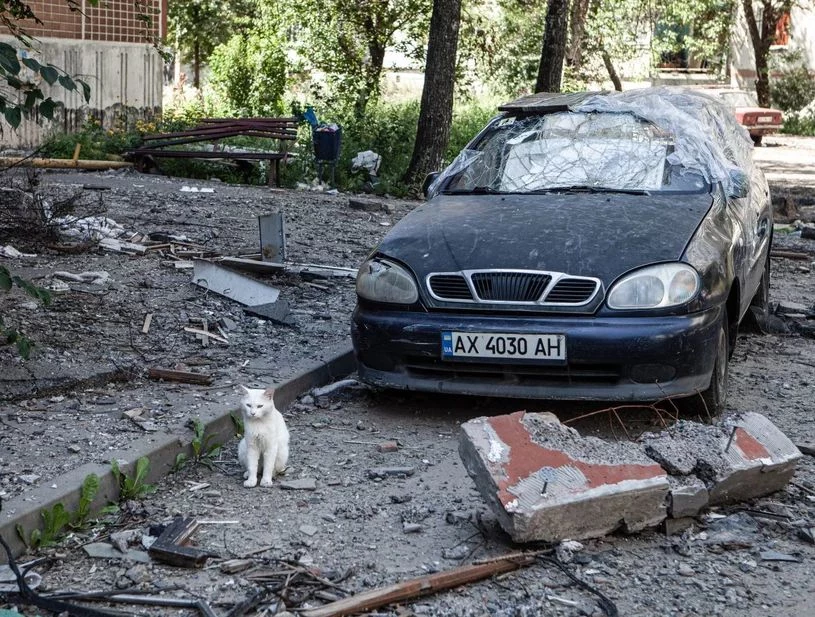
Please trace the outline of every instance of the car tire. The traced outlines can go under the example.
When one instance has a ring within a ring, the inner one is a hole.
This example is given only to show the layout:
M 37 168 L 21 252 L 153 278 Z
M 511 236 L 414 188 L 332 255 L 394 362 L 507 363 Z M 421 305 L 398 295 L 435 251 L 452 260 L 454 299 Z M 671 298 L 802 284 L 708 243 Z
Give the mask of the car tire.
M 762 145 L 762 140 L 763 136 L 761 135 L 752 135 L 751 137 L 755 147 L 758 147 Z
M 728 320 L 725 314 L 719 329 L 716 357 L 709 387 L 704 391 L 686 399 L 687 403 L 686 409 L 692 414 L 705 418 L 718 416 L 725 408 L 727 395 L 730 351 L 728 331 Z
M 765 264 L 760 284 L 754 296 L 751 301 L 749 308 L 742 325 L 742 331 L 753 333 L 766 333 L 770 314 L 769 303 L 770 271 L 770 257 L 768 253 Z

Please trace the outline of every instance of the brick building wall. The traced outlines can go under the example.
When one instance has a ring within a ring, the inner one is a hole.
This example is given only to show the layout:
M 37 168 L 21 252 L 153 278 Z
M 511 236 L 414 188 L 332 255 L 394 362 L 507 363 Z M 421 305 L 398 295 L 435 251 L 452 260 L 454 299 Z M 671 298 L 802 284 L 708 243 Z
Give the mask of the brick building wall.
M 100 0 L 97 6 L 77 0 L 80 11 L 71 11 L 66 0 L 31 0 L 29 3 L 32 10 L 43 23 L 39 24 L 27 23 L 25 27 L 28 33 L 36 37 L 45 37 L 127 43 L 143 43 L 150 39 L 162 38 L 166 31 L 167 0 Z M 139 18 L 140 12 L 151 17 L 151 21 L 149 25 Z

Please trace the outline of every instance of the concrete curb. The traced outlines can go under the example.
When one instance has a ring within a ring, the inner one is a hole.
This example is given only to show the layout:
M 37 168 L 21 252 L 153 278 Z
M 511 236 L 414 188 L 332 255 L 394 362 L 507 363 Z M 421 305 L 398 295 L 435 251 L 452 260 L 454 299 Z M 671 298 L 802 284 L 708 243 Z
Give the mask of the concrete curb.
M 48 481 L 47 486 L 41 486 L 32 491 L 3 503 L 0 515 L 0 534 L 10 546 L 16 558 L 27 550 L 17 532 L 18 525 L 27 535 L 41 526 L 41 512 L 61 502 L 69 512 L 77 509 L 82 481 L 93 472 L 100 478 L 100 487 L 92 508 L 95 513 L 109 503 L 118 501 L 118 489 L 109 464 L 88 463 Z M 356 367 L 353 351 L 348 343 L 325 351 L 319 361 L 308 360 L 293 367 L 293 376 L 278 384 L 276 402 L 278 408 L 283 409 L 301 394 L 313 388 L 321 386 L 352 373 Z M 155 483 L 167 475 L 171 470 L 178 453 L 184 452 L 190 457 L 192 434 L 187 430 L 183 435 L 170 433 L 148 435 L 138 440 L 129 449 L 106 453 L 106 458 L 128 461 L 120 467 L 126 474 L 132 474 L 137 460 L 146 456 L 151 462 L 146 482 Z M 214 435 L 216 442 L 225 443 L 234 436 L 234 429 L 229 410 L 214 405 L 211 409 L 201 410 L 199 417 L 206 427 L 207 435 Z M 8 562 L 5 553 L 0 550 L 0 565 Z

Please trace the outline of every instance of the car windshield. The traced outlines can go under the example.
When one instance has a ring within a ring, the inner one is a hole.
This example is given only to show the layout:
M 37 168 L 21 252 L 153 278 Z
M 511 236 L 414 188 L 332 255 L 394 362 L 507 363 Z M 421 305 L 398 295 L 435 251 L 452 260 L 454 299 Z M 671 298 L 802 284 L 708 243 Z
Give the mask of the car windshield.
M 728 105 L 732 107 L 758 107 L 757 101 L 752 94 L 744 91 L 734 91 L 732 92 L 723 92 L 718 96 Z
M 629 113 L 559 112 L 525 117 L 508 116 L 494 121 L 477 142 L 474 150 L 462 152 L 461 171 L 452 175 L 443 190 L 448 193 L 476 192 L 525 193 L 584 190 L 647 193 L 660 191 L 702 192 L 709 187 L 700 174 L 669 164 L 668 156 L 674 148 L 671 136 L 650 123 Z

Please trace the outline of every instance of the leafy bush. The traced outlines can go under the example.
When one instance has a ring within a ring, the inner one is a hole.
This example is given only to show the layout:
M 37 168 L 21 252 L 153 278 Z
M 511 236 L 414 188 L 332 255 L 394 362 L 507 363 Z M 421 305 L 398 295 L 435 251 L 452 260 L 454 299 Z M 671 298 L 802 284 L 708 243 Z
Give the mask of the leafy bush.
M 810 72 L 801 50 L 795 50 L 776 57 L 772 60 L 772 69 L 781 75 L 772 79 L 770 85 L 770 92 L 773 105 L 785 111 L 799 111 L 815 100 L 815 77 Z
M 411 188 L 403 184 L 401 179 L 410 162 L 415 138 L 420 106 L 418 100 L 398 103 L 370 103 L 363 118 L 356 118 L 351 110 L 334 111 L 330 109 L 319 112 L 320 120 L 340 124 L 343 132 L 340 158 L 337 165 L 336 182 L 341 189 L 354 191 L 360 190 L 367 179 L 367 174 L 351 171 L 351 161 L 359 152 L 371 150 L 383 157 L 379 173 L 379 183 L 375 187 L 376 192 L 402 196 L 408 193 Z M 496 112 L 496 105 L 471 103 L 455 108 L 444 165 L 448 164 Z M 302 130 L 295 150 L 300 155 L 298 164 L 291 165 L 284 176 L 284 181 L 290 185 L 297 181 L 306 181 L 315 175 L 314 156 L 310 130 Z
M 77 133 L 62 133 L 55 135 L 43 145 L 42 150 L 43 156 L 53 158 L 73 158 L 77 143 L 81 146 L 79 155 L 81 159 L 100 160 L 112 160 L 120 157 L 121 153 L 138 145 L 141 140 L 141 133 L 137 130 L 128 130 L 122 126 L 105 130 L 99 121 L 92 118 L 86 122 Z
M 209 63 L 211 72 L 210 83 L 223 105 L 222 111 L 225 115 L 248 116 L 276 116 L 283 112 L 283 97 L 286 86 L 286 58 L 282 49 L 274 39 L 256 32 L 248 35 L 237 34 L 230 38 L 228 42 L 217 47 L 210 58 Z
M 806 136 L 815 136 L 815 114 L 797 113 L 793 112 L 784 116 L 784 124 L 781 133 Z

